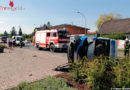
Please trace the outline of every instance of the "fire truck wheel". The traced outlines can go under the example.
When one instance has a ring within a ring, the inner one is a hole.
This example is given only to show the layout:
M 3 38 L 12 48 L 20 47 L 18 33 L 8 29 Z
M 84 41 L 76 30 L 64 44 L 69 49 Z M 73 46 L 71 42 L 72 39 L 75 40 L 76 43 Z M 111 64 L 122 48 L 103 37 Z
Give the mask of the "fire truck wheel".
M 51 44 L 50 46 L 50 50 L 51 52 L 55 52 L 56 50 L 56 49 L 54 45 L 55 44 Z
M 42 50 L 42 48 L 40 47 L 38 47 L 38 50 Z
M 39 45 L 37 46 L 38 50 L 42 50 L 42 49 Z

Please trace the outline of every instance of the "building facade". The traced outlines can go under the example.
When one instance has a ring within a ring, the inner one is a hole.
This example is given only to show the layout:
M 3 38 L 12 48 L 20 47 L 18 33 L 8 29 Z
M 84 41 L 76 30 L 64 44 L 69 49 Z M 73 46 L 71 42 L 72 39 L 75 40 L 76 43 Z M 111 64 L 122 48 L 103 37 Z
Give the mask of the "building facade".
M 50 27 L 50 29 L 64 29 L 68 30 L 69 34 L 72 35 L 80 35 L 85 34 L 86 31 L 86 35 L 89 29 L 87 28 L 82 27 L 74 25 L 66 24 L 60 24 L 62 25 L 58 25 Z

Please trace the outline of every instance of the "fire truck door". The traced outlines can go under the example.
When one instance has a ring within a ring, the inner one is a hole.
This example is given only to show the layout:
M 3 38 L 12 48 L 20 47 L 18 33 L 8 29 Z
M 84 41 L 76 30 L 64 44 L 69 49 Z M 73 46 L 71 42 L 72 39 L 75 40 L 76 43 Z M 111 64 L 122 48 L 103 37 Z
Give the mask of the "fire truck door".
M 40 40 L 41 42 L 39 43 L 46 44 L 46 33 L 42 33 L 41 36 Z

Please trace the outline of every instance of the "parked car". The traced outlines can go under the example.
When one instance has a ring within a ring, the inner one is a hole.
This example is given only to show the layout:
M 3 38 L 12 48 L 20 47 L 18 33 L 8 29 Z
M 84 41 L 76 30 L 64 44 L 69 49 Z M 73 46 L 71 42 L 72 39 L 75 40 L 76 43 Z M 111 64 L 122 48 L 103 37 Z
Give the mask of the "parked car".
M 25 44 L 30 44 L 31 42 L 31 40 L 25 40 L 25 42 L 24 40 Z
M 0 43 L 6 43 L 7 41 L 7 37 L 5 36 L 1 36 L 0 39 Z
M 113 39 L 98 37 L 89 37 L 85 36 L 79 37 L 80 36 L 75 36 L 70 38 L 70 42 L 68 46 L 68 52 L 67 54 L 68 58 L 68 62 L 73 62 L 79 59 L 82 59 L 85 55 L 88 59 L 92 60 L 95 58 L 93 57 L 100 56 L 105 56 L 107 57 L 116 59 L 117 57 L 117 41 Z

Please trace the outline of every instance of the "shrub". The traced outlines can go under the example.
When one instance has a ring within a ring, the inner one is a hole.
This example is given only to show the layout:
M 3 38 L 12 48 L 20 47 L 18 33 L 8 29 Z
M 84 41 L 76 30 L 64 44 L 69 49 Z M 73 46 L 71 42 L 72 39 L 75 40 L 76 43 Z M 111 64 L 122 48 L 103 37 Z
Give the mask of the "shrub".
M 4 44 L 0 44 L 0 48 L 8 48 L 8 46 Z
M 117 61 L 117 64 L 114 68 L 114 72 L 116 77 L 114 83 L 115 83 L 115 87 L 122 88 L 130 88 L 130 59 L 120 59 L 118 63 Z
M 87 60 L 80 60 L 77 62 L 72 66 L 72 70 L 70 72 L 70 76 L 76 81 L 80 83 L 86 83 L 88 86 L 93 88 L 93 90 L 107 90 L 105 89 L 109 90 L 109 89 L 114 87 L 116 88 L 120 87 L 121 88 L 126 88 L 130 87 L 129 84 L 130 86 L 130 60 L 126 59 L 120 59 L 119 61 L 107 60 L 109 59 L 96 58 L 96 59 L 92 61 L 85 59 Z
M 27 86 L 30 84 L 27 82 L 23 82 L 19 84 L 18 85 L 16 89 L 17 90 L 22 90 Z
M 109 38 L 113 39 L 117 39 L 115 40 L 119 39 L 124 40 L 126 38 L 125 34 L 110 34 L 108 35 L 101 35 L 101 37 Z
M 59 78 L 48 76 L 50 77 L 48 77 L 44 80 L 42 81 L 38 81 L 34 83 L 30 83 L 30 84 L 23 82 L 25 83 L 21 83 L 17 86 L 17 90 L 75 90 L 73 88 L 69 87 L 66 81 L 67 80 L 61 79 L 63 78 Z

